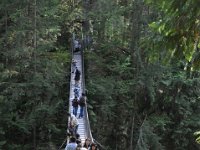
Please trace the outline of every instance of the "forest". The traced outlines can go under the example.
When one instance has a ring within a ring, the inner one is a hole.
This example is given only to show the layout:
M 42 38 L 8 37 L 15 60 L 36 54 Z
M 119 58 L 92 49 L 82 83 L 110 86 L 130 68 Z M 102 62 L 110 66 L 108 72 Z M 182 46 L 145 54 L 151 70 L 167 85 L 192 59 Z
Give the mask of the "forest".
M 200 0 L 68 0 L 0 0 L 0 149 L 5 150 L 57 150 L 66 137 L 69 90 L 70 83 L 71 49 L 72 37 L 74 33 L 81 40 L 86 37 L 91 41 L 84 50 L 85 82 L 87 97 L 88 113 L 93 137 L 103 146 L 102 150 L 200 150 L 200 15 Z

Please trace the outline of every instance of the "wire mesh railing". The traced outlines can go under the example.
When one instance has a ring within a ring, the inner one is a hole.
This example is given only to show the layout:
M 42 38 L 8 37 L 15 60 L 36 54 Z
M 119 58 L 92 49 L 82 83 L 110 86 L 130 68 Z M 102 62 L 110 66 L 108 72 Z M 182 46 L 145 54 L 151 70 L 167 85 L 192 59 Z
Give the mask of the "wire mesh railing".
M 89 118 L 87 108 L 87 100 L 86 98 L 86 103 L 84 111 L 85 117 L 84 117 L 86 132 L 87 137 L 91 139 L 92 143 L 93 141 L 93 139 L 91 131 Z M 84 93 L 86 92 L 85 87 L 85 70 L 84 65 L 85 67 L 84 54 L 84 50 L 86 49 L 85 42 L 82 43 L 83 46 L 81 51 L 82 67 L 82 92 Z M 83 39 L 82 41 L 84 41 Z

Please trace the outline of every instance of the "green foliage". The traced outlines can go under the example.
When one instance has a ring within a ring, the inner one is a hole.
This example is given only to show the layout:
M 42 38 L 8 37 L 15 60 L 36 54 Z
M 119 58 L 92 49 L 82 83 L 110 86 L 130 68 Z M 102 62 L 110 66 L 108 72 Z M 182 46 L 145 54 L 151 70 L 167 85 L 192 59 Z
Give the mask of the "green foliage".
M 152 37 L 146 37 L 149 39 L 148 48 L 157 52 L 152 55 L 158 54 L 161 47 L 165 55 L 159 55 L 160 59 L 165 63 L 171 62 L 173 63 L 180 60 L 185 62 L 185 67 L 189 62 L 192 65 L 187 68 L 193 70 L 193 68 L 198 69 L 198 65 L 196 61 L 197 59 L 199 43 L 199 21 L 198 17 L 200 13 L 199 9 L 197 8 L 199 3 L 198 1 L 191 1 L 193 2 L 185 1 L 180 2 L 175 0 L 168 2 L 149 0 L 146 1 L 158 9 L 159 9 L 163 12 L 158 19 L 154 22 L 150 24 L 150 27 L 154 33 L 153 33 Z
M 199 134 L 200 136 L 200 131 L 198 131 L 194 133 L 195 136 L 199 136 L 196 138 L 196 142 L 200 144 L 200 139 Z
M 198 58 L 199 56 L 199 28 L 198 19 L 199 13 L 197 9 L 199 2 L 195 1 L 191 2 L 187 1 L 180 2 L 175 0 L 171 1 L 149 0 L 146 1 L 147 5 L 140 1 L 124 1 L 110 2 L 103 8 L 106 1 L 101 0 L 96 2 L 92 2 L 91 8 L 87 10 L 92 24 L 90 29 L 94 40 L 93 51 L 87 52 L 87 78 L 86 86 L 88 89 L 88 97 L 92 114 L 91 124 L 94 137 L 99 140 L 105 145 L 109 145 L 109 149 L 194 149 L 199 149 L 192 135 L 198 129 L 199 123 L 199 97 L 200 93 L 199 86 Z M 98 124 L 99 120 L 102 124 Z
M 66 120 L 64 116 L 64 102 L 68 93 L 63 89 L 66 89 L 68 83 L 66 79 L 67 71 L 70 57 L 69 53 L 57 50 L 56 43 L 58 36 L 61 32 L 58 17 L 59 1 L 55 0 L 49 1 L 37 1 L 36 6 L 34 5 L 34 1 L 17 1 L 13 2 L 9 1 L 1 1 L 0 6 L 2 8 L 0 12 L 0 38 L 1 47 L 0 58 L 0 115 L 0 149 L 48 149 L 50 143 L 55 146 L 64 138 L 62 136 L 65 130 Z
M 153 129 L 149 123 L 147 122 L 149 121 L 144 121 L 142 125 L 139 130 L 139 136 L 136 146 L 136 148 L 134 149 L 139 150 L 147 150 L 151 149 L 158 150 L 163 150 L 164 148 L 160 142 L 159 143 L 160 137 L 156 135 L 153 131 Z
M 35 8 L 34 1 L 24 1 L 18 0 L 14 2 L 2 0 L 0 4 L 0 83 L 0 149 L 46 149 L 57 146 L 63 140 L 67 121 L 65 115 L 63 107 L 67 96 L 67 81 L 70 56 L 66 49 L 70 49 L 70 44 L 71 33 L 75 33 L 82 38 L 81 30 L 92 37 L 93 43 L 92 47 L 93 51 L 86 51 L 86 86 L 88 93 L 88 106 L 93 136 L 109 149 L 135 149 L 139 150 L 150 149 L 174 149 L 178 150 L 187 149 L 199 149 L 193 136 L 194 132 L 199 130 L 200 105 L 199 100 L 200 95 L 199 68 L 199 45 L 199 1 L 174 0 L 170 1 L 152 0 L 146 0 L 146 3 L 138 0 L 114 1 L 101 0 L 95 1 L 74 1 L 42 0 L 37 2 Z M 197 133 L 197 143 L 199 138 Z

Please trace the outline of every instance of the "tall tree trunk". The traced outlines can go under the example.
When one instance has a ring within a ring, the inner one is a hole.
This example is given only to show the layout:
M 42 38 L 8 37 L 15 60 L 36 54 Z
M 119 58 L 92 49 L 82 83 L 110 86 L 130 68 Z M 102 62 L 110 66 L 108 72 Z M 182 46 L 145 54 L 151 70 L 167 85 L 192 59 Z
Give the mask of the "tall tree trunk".
M 133 4 L 132 21 L 132 30 L 131 34 L 132 38 L 131 43 L 131 50 L 133 51 L 132 54 L 133 66 L 136 67 L 137 65 L 141 67 L 142 65 L 140 53 L 139 48 L 139 44 L 141 28 L 141 24 L 142 10 L 143 9 L 140 0 L 136 0 L 136 2 L 135 0 Z
M 5 17 L 6 15 L 5 20 L 5 26 L 6 38 L 5 42 L 6 48 L 7 50 L 7 39 L 8 41 L 7 35 L 8 31 L 7 33 L 8 29 L 8 16 L 7 7 L 5 10 Z M 5 63 L 7 67 L 8 64 L 8 56 L 6 54 L 6 62 Z
M 36 16 L 37 18 L 37 11 L 36 13 L 37 9 L 36 11 L 37 7 L 37 0 L 34 0 L 34 71 L 36 75 L 36 63 L 37 59 L 36 55 L 37 47 L 37 29 L 36 31 L 37 25 L 37 21 L 36 23 L 37 19 Z M 36 150 L 36 121 L 35 121 L 33 129 L 33 144 L 34 150 Z
M 34 122 L 33 129 L 33 149 L 36 150 L 36 126 Z
M 133 150 L 133 138 L 134 124 L 135 118 L 135 114 L 133 114 L 132 122 L 131 129 L 130 142 L 130 150 Z
M 90 29 L 90 25 L 88 16 L 89 8 L 89 0 L 84 0 L 84 5 L 83 3 L 84 7 L 84 15 L 83 30 L 83 35 L 84 33 L 83 37 L 84 39 L 83 38 L 84 42 L 84 47 L 87 48 L 88 48 L 88 42 Z
M 36 58 L 37 44 L 37 0 L 34 0 L 34 60 L 35 64 L 34 67 L 36 73 L 36 64 L 37 58 Z

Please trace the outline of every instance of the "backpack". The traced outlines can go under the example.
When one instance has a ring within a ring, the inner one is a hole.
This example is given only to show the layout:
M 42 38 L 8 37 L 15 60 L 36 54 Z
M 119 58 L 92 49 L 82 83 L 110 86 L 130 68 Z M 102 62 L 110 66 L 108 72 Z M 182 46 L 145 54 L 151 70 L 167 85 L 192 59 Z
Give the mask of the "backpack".
M 78 99 L 74 98 L 72 102 L 72 106 L 74 107 L 78 107 Z

